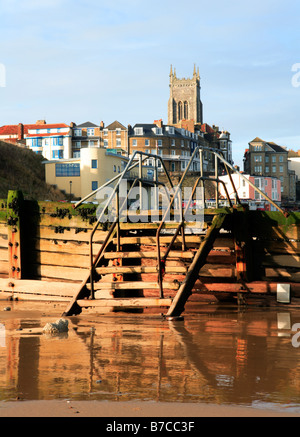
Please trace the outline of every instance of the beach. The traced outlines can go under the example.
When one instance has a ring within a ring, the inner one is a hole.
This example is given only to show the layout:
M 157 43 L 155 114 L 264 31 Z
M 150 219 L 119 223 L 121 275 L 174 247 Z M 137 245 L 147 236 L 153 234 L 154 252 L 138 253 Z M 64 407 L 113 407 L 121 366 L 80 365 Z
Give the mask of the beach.
M 268 409 L 234 406 L 216 405 L 212 404 L 196 403 L 141 402 L 82 401 L 54 400 L 43 400 L 39 401 L 4 401 L 0 402 L 0 417 L 84 417 L 119 418 L 131 417 L 152 418 L 189 418 L 206 417 L 299 417 L 299 414 L 291 412 L 285 412 Z

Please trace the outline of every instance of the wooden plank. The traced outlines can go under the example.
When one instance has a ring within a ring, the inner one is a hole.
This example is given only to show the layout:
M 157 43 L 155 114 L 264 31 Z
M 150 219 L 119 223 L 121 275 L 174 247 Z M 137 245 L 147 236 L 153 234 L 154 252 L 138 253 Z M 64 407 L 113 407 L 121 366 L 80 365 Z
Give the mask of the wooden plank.
M 50 266 L 37 264 L 33 266 L 36 272 L 34 276 L 37 278 L 44 278 L 63 279 L 73 281 L 81 281 L 85 276 L 89 270 L 88 269 L 68 267 L 63 266 L 57 267 L 59 266 Z
M 212 292 L 229 293 L 245 293 L 262 294 L 269 293 L 273 294 L 277 292 L 277 288 L 278 282 L 262 281 L 255 281 L 243 284 L 234 282 L 232 283 L 208 283 L 210 282 L 203 283 L 197 280 L 193 288 L 193 293 L 199 291 L 204 292 L 208 291 Z M 300 293 L 300 284 L 289 281 L 285 283 L 290 283 L 292 292 Z
M 276 253 L 289 254 L 295 254 L 299 255 L 300 253 L 300 241 L 288 241 L 276 240 L 278 241 L 270 240 L 260 240 L 255 244 L 256 250 L 264 251 L 268 251 L 271 255 L 273 253 L 278 254 Z
M 121 290 L 132 289 L 136 290 L 143 289 L 159 289 L 159 286 L 157 282 L 132 281 L 118 281 L 114 282 L 98 282 L 94 284 L 94 290 Z M 164 288 L 169 289 L 178 290 L 179 284 L 171 282 L 164 282 Z M 90 284 L 86 284 L 87 288 L 90 289 Z
M 23 294 L 33 294 L 39 296 L 55 296 L 66 297 L 70 298 L 74 295 L 75 285 L 71 283 L 61 282 L 52 282 L 36 280 L 15 279 L 11 278 L 9 279 L 0 279 L 0 290 L 6 292 L 16 293 Z
M 157 273 L 157 270 L 158 271 L 156 266 L 111 266 L 107 267 L 104 267 L 96 268 L 96 272 L 99 274 L 114 274 L 112 273 L 119 274 L 129 274 L 134 273 L 138 274 L 143 273 Z M 187 272 L 187 268 L 182 266 L 176 266 L 174 267 L 170 266 L 166 266 L 165 271 L 167 273 L 185 273 Z
M 0 292 L 0 300 L 4 300 L 11 299 L 29 301 L 36 301 L 57 302 L 68 302 L 70 299 L 70 297 L 64 296 L 64 297 L 52 295 L 39 295 L 27 293 L 21 293 L 15 292 L 17 293 L 5 292 Z
M 88 299 L 76 300 L 79 306 L 84 308 L 93 307 L 122 307 L 126 308 L 145 307 L 168 307 L 172 304 L 172 299 L 167 298 L 163 299 L 157 298 L 115 298 L 113 299 L 102 299 L 86 300 Z
M 300 273 L 299 269 L 284 268 L 278 267 L 276 268 L 265 268 L 265 276 L 262 277 L 263 280 L 267 280 L 271 278 L 278 278 L 278 280 L 287 279 L 293 282 L 300 282 Z
M 275 239 L 290 239 L 295 240 L 300 239 L 300 224 L 283 225 L 273 226 L 267 223 L 263 225 L 261 223 L 256 226 L 255 227 L 253 223 L 253 228 L 254 236 L 262 238 Z
M 60 229 L 60 228 L 40 226 L 38 230 L 38 234 L 37 237 L 48 239 L 52 239 L 66 241 L 77 241 L 88 242 L 90 238 L 90 232 L 87 232 L 87 230 L 81 230 L 79 227 L 78 229 L 72 228 L 68 228 L 68 227 Z M 96 230 L 94 237 L 94 242 L 103 242 L 108 232 L 100 230 Z
M 120 229 L 123 230 L 128 230 L 135 229 L 133 230 L 142 229 L 158 229 L 160 222 L 148 222 L 142 223 L 140 222 L 136 223 L 126 222 L 128 223 L 121 222 L 120 225 Z M 164 223 L 162 229 L 175 229 L 179 226 L 179 222 L 170 221 Z M 196 224 L 187 222 L 186 224 L 185 222 L 185 229 L 196 230 L 196 232 L 199 228 L 200 227 Z M 207 228 L 207 223 L 203 222 L 203 226 L 201 222 L 201 226 L 202 230 Z
M 155 245 L 156 247 L 156 237 L 154 236 L 143 236 L 141 237 L 121 237 L 121 245 L 124 244 L 136 244 Z M 204 236 L 196 235 L 186 235 L 185 238 L 185 242 L 188 243 L 199 244 L 204 238 Z M 172 239 L 172 236 L 161 236 L 160 239 L 160 243 L 165 244 L 170 243 Z M 182 239 L 179 235 L 174 242 L 176 243 L 180 243 L 181 244 Z M 116 238 L 113 239 L 114 244 L 118 243 L 117 242 Z
M 265 255 L 263 258 L 262 265 L 267 266 L 292 267 L 296 267 L 300 268 L 300 256 L 294 255 Z
M 8 261 L 8 248 L 4 248 L 0 247 L 0 261 Z
M 134 251 L 130 252 L 107 252 L 104 254 L 104 258 L 106 259 L 125 258 L 135 258 L 139 259 L 144 258 L 152 258 L 157 259 L 157 251 Z M 194 253 L 188 251 L 184 252 L 180 251 L 170 251 L 168 255 L 169 258 L 174 258 L 191 259 L 194 257 Z M 166 252 L 163 250 L 160 251 L 162 255 Z
M 9 269 L 9 265 L 8 260 L 0 260 L 0 274 L 6 274 L 4 275 L 8 274 Z
M 42 239 L 36 238 L 34 242 L 34 246 L 36 250 L 41 251 L 53 252 L 58 253 L 68 253 L 80 255 L 89 255 L 90 249 L 88 241 L 63 240 L 59 239 Z M 95 253 L 99 251 L 101 246 L 100 244 L 93 244 L 93 250 Z
M 61 267 L 72 267 L 85 268 L 89 268 L 90 264 L 90 257 L 87 255 L 83 255 L 68 253 L 55 253 L 51 252 L 37 251 L 27 255 L 30 256 L 31 254 L 31 258 L 43 266 L 49 265 Z

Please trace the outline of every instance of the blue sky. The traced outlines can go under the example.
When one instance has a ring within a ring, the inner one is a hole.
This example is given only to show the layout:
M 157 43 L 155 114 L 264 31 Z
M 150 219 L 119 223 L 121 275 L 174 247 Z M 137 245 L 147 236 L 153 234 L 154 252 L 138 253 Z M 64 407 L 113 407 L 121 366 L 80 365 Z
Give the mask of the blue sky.
M 300 81 L 292 70 L 293 65 L 300 63 L 300 1 L 254 0 L 250 2 L 211 0 L 160 1 L 154 0 L 105 1 L 99 0 L 0 0 L 0 64 L 5 67 L 5 87 L 0 87 L 0 124 L 31 123 L 43 118 L 50 122 L 81 123 L 87 121 L 98 123 L 103 120 L 107 126 L 116 119 L 124 124 L 149 123 L 160 118 L 167 124 L 167 106 L 169 95 L 169 73 L 171 63 L 178 77 L 192 77 L 194 63 L 199 68 L 201 79 L 201 97 L 204 109 L 204 122 L 216 125 L 231 132 L 235 164 L 242 164 L 243 153 L 249 142 L 257 136 L 290 148 L 300 149 L 299 117 L 300 113 Z

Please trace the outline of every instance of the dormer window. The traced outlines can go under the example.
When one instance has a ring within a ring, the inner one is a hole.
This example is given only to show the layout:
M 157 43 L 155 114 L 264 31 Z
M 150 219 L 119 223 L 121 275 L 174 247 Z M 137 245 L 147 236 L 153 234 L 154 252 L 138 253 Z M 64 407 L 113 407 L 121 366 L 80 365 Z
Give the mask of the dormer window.
M 155 130 L 153 131 L 157 134 L 155 135 L 162 135 L 163 131 L 162 133 L 162 128 L 157 127 L 153 129 Z
M 135 127 L 134 130 L 134 134 L 137 135 L 143 135 L 143 128 L 141 127 Z
M 175 130 L 174 127 L 168 126 L 167 125 L 166 129 L 169 134 L 175 134 Z

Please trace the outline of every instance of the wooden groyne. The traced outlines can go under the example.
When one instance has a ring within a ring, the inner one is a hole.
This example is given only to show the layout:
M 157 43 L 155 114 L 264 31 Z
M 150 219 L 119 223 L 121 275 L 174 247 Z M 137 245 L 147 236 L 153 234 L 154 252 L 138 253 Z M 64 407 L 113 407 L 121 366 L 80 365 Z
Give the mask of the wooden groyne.
M 300 212 L 291 212 L 287 217 L 280 212 L 250 211 L 242 207 L 205 210 L 205 224 L 202 232 L 173 235 L 178 223 L 165 223 L 159 240 L 163 291 L 159 283 L 156 233 L 160 223 L 120 223 L 119 228 L 108 237 L 108 231 L 102 228 L 95 231 L 93 247 L 95 255 L 104 248 L 94 267 L 95 283 L 90 284 L 90 237 L 96 217 L 96 204 L 85 204 L 75 210 L 70 202 L 37 202 L 24 200 L 21 192 L 10 191 L 7 199 L 0 201 L 0 299 L 10 299 L 66 301 L 66 315 L 78 313 L 84 308 L 100 309 L 107 308 L 143 308 L 147 307 L 166 308 L 169 315 L 180 315 L 186 302 L 224 300 L 232 297 L 239 303 L 244 303 L 253 298 L 269 298 L 276 302 L 278 287 L 282 284 L 289 288 L 291 305 L 300 295 Z

